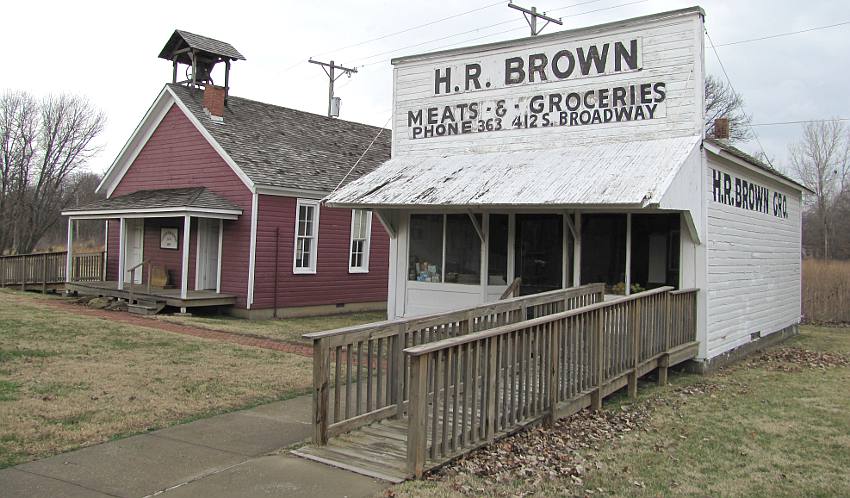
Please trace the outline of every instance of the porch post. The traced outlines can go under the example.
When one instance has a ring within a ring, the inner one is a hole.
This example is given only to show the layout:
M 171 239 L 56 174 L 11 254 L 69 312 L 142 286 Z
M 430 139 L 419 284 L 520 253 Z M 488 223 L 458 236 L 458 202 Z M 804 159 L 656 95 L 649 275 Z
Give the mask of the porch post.
M 573 286 L 577 287 L 581 285 L 580 273 L 581 263 L 582 239 L 581 241 L 582 226 L 581 213 L 576 210 L 574 225 L 575 225 L 576 237 L 574 243 L 573 268 Z
M 73 254 L 73 218 L 69 215 L 68 222 L 67 244 L 66 265 L 66 276 L 65 280 L 67 284 L 68 283 L 72 282 Z
M 188 295 L 188 282 L 189 262 L 190 240 L 190 223 L 191 217 L 187 215 L 184 217 L 182 253 L 181 285 L 181 299 L 186 299 Z M 185 308 L 180 311 L 185 313 Z
M 488 303 L 489 263 L 488 257 L 489 255 L 489 213 L 483 211 L 481 225 L 482 233 L 480 257 L 480 278 L 482 299 L 482 303 Z
M 216 292 L 219 293 L 221 292 L 221 274 L 222 262 L 223 232 L 223 219 L 219 219 L 218 249 L 217 253 L 218 255 L 217 267 L 217 271 Z M 196 254 L 196 259 L 198 256 Z
M 126 233 L 126 219 L 122 216 L 119 220 L 119 256 L 118 279 L 117 289 L 123 290 L 124 286 L 125 255 Z
M 625 275 L 624 279 L 625 287 L 625 295 L 627 296 L 631 294 L 631 254 L 632 220 L 632 213 L 627 213 L 626 233 L 625 264 Z

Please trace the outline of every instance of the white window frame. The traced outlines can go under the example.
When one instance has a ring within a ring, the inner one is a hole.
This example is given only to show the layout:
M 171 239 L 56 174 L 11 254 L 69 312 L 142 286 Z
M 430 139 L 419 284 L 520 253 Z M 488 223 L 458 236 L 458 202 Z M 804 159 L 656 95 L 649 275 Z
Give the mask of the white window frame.
M 317 270 L 319 228 L 320 206 L 320 201 L 311 199 L 304 199 L 298 198 L 296 205 L 294 238 L 293 255 L 293 274 L 315 274 Z M 314 244 L 310 256 L 309 267 L 298 267 L 297 262 L 298 256 L 297 252 L 299 236 L 300 210 L 301 206 L 309 206 L 314 208 L 314 219 L 312 225 L 312 233 L 309 237 L 313 240 Z
M 350 238 L 349 243 L 348 259 L 349 265 L 349 273 L 369 273 L 369 259 L 370 251 L 372 216 L 372 211 L 363 209 L 352 209 Z M 351 265 L 353 252 L 353 247 L 355 231 L 356 212 L 363 212 L 366 218 L 365 224 L 366 226 L 366 231 L 364 240 L 364 244 L 362 252 L 362 265 L 357 267 Z

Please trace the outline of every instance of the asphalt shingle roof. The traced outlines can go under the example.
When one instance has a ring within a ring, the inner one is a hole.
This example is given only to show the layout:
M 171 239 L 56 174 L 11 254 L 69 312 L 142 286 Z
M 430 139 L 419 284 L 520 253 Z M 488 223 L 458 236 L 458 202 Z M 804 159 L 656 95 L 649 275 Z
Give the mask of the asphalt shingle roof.
M 170 88 L 202 124 L 219 144 L 256 185 L 331 192 L 340 183 L 364 151 L 374 142 L 358 165 L 345 180 L 345 184 L 367 173 L 390 158 L 391 131 L 386 129 L 273 105 L 229 95 L 222 123 L 215 122 L 206 115 L 202 106 L 203 90 L 193 92 L 187 87 L 171 84 Z
M 233 60 L 245 60 L 244 56 L 228 43 L 200 35 L 181 30 L 175 30 L 161 51 L 158 57 L 171 60 L 173 52 L 188 47 L 207 52 L 223 56 Z M 181 57 L 183 61 L 188 60 Z M 190 59 L 187 63 L 191 64 Z
M 202 187 L 187 188 L 143 190 L 124 195 L 97 201 L 72 208 L 65 211 L 110 211 L 130 209 L 183 208 L 216 209 L 242 211 L 239 207 L 222 197 Z

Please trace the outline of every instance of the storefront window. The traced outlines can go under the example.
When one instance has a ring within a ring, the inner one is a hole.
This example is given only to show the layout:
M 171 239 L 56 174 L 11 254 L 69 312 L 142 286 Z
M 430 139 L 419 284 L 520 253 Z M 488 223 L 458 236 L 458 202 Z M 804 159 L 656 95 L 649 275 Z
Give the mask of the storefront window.
M 480 277 L 481 245 L 480 239 L 470 218 L 467 214 L 452 214 L 446 216 L 445 247 L 446 247 L 445 282 L 450 283 L 469 284 L 480 285 Z
M 601 282 L 606 284 L 606 293 L 625 294 L 626 214 L 586 214 L 582 216 L 581 269 L 581 283 L 585 284 Z
M 507 285 L 508 230 L 509 220 L 509 215 L 490 215 L 489 220 L 489 237 L 488 260 L 488 285 Z
M 410 259 L 409 274 L 409 280 L 424 282 L 442 282 L 442 274 L 443 224 L 445 215 L 412 215 L 410 219 L 410 240 L 409 255 Z
M 480 284 L 481 241 L 468 215 L 459 213 L 458 215 L 412 215 L 410 219 L 409 280 L 422 282 L 441 283 L 440 282 L 476 285 Z M 443 258 L 445 254 L 445 266 Z

